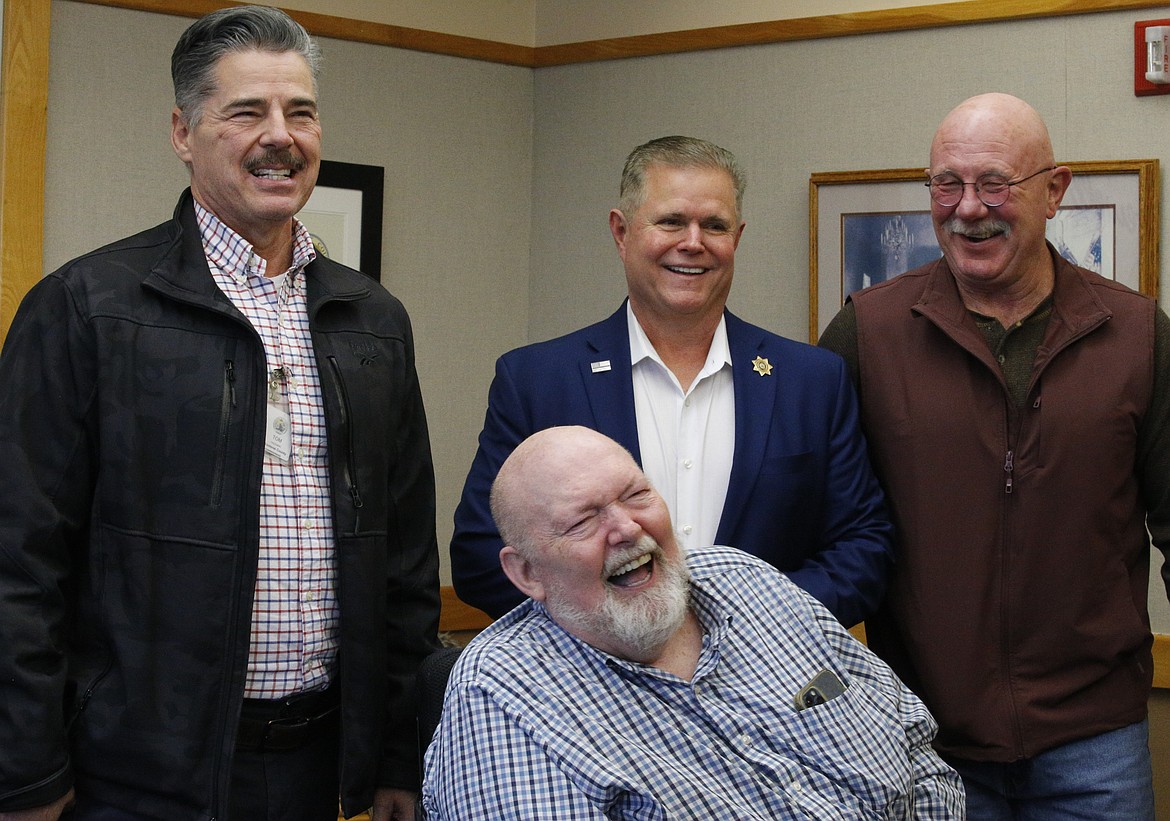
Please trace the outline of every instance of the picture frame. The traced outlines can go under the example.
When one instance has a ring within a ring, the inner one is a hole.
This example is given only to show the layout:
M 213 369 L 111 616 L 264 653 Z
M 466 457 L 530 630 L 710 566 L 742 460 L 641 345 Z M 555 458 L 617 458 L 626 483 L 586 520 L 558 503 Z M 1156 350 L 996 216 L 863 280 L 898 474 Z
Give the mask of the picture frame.
M 322 160 L 315 189 L 297 217 L 309 230 L 318 253 L 358 270 L 380 282 L 381 274 L 384 168 L 378 166 Z
M 926 173 L 922 167 L 880 170 L 812 173 L 809 185 L 809 335 L 813 344 L 851 292 L 931 261 L 940 254 L 931 219 Z M 1064 162 L 1074 174 L 1057 216 L 1048 222 L 1048 238 L 1070 259 L 1156 299 L 1159 285 L 1159 236 L 1160 220 L 1159 165 L 1157 158 L 1133 160 Z

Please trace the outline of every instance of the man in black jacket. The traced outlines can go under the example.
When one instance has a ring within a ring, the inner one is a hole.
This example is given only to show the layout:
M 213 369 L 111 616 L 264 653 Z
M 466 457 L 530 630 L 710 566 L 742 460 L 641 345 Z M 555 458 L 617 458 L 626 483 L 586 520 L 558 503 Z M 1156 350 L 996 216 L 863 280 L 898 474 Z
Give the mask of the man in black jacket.
M 400 303 L 369 278 L 316 254 L 307 231 L 295 218 L 317 181 L 321 132 L 316 100 L 317 48 L 302 28 L 275 8 L 235 7 L 205 16 L 184 32 L 171 59 L 176 99 L 171 142 L 192 176 L 171 221 L 68 263 L 33 287 L 17 315 L 0 360 L 0 733 L 0 819 L 330 819 L 372 808 L 375 820 L 412 818 L 418 771 L 410 695 L 417 664 L 435 644 L 438 610 L 433 471 L 408 316 Z

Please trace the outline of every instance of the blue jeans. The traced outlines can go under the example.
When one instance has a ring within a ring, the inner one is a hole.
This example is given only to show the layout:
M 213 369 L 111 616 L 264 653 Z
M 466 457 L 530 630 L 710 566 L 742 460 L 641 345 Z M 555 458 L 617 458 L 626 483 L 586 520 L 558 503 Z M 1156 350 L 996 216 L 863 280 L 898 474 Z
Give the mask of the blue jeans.
M 1151 758 L 1148 745 L 1148 720 L 1136 724 L 1054 748 L 1032 758 L 1010 763 L 975 762 L 948 757 L 948 762 L 958 771 L 966 786 L 968 821 L 1121 821 L 1155 821 Z

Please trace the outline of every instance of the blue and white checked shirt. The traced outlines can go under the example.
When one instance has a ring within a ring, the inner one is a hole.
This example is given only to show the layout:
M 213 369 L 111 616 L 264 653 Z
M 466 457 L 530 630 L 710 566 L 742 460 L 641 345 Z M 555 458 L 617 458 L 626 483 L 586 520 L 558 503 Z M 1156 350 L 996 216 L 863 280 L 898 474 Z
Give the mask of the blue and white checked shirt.
M 937 726 L 925 707 L 880 660 L 847 633 L 825 609 L 769 565 L 737 550 L 721 547 L 698 550 L 687 558 L 693 574 L 692 605 L 706 633 L 693 681 L 599 652 L 560 629 L 540 604 L 528 600 L 487 629 L 466 648 L 451 675 L 442 722 L 427 753 L 423 800 L 428 819 L 537 819 L 541 821 L 596 819 L 807 819 L 851 821 L 870 819 L 963 819 L 964 794 L 959 778 L 929 746 Z M 798 712 L 792 703 L 797 692 L 826 667 L 846 684 L 844 695 Z

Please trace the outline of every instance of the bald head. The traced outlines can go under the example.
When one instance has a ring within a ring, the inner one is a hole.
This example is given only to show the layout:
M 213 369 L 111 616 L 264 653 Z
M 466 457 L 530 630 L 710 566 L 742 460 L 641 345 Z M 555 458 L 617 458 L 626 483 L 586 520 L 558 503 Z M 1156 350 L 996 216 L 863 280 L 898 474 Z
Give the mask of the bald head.
M 949 152 L 970 155 L 998 150 L 1017 157 L 1026 164 L 1054 165 L 1052 145 L 1046 125 L 1036 110 L 1022 99 L 1003 93 L 988 93 L 972 97 L 959 104 L 944 119 L 936 131 L 931 148 L 931 173 L 939 173 L 935 166 L 940 156 Z
M 1048 130 L 1038 113 L 1024 101 L 1008 94 L 992 93 L 975 96 L 955 107 L 942 121 L 931 144 L 929 178 L 960 191 L 958 200 L 932 187 L 931 214 L 939 244 L 967 309 L 995 318 L 1007 327 L 1029 315 L 1052 290 L 1055 268 L 1046 239 L 1046 222 L 1055 215 L 1073 176 L 1068 166 L 1056 166 Z M 994 194 L 983 189 L 983 184 L 993 189 Z
M 602 464 L 611 464 L 641 472 L 631 455 L 616 442 L 589 428 L 574 426 L 548 428 L 532 435 L 521 443 L 503 463 L 492 486 L 490 500 L 492 513 L 503 541 L 524 550 L 546 529 L 541 521 L 557 502 L 570 503 L 584 496 L 593 477 Z

